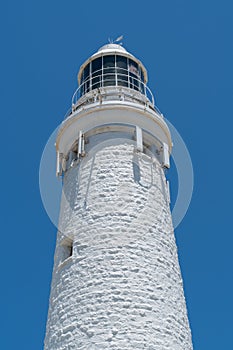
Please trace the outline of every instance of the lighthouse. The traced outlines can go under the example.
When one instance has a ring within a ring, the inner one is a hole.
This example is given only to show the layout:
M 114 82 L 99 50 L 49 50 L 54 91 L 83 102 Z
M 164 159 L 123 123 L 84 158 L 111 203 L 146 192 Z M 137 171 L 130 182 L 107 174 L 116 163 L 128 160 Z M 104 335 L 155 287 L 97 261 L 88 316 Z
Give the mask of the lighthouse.
M 185 300 L 170 209 L 169 185 L 164 172 L 169 168 L 169 159 L 172 148 L 172 138 L 163 116 L 155 105 L 154 98 L 147 85 L 147 72 L 142 62 L 120 45 L 115 43 L 109 43 L 101 48 L 83 63 L 78 74 L 78 88 L 72 98 L 72 107 L 59 128 L 56 141 L 57 176 L 62 178 L 63 186 L 48 315 L 44 350 L 130 350 L 134 349 L 157 350 L 193 350 Z

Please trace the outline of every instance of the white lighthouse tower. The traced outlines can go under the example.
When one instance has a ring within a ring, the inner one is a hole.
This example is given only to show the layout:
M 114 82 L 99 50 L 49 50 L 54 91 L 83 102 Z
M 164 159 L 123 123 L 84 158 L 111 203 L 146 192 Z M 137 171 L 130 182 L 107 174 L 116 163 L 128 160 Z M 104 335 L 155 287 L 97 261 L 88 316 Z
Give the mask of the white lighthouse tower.
M 57 175 L 63 177 L 63 192 L 61 201 L 60 218 L 55 256 L 44 350 L 87 350 L 95 349 L 130 350 L 134 349 L 159 350 L 192 350 L 191 334 L 187 314 L 182 282 L 169 204 L 169 188 L 163 170 L 169 167 L 169 158 L 172 146 L 172 142 L 169 130 L 161 114 L 154 105 L 153 96 L 147 86 L 147 72 L 143 64 L 120 45 L 112 43 L 102 47 L 81 66 L 78 76 L 79 87 L 73 97 L 71 112 L 62 123 L 56 139 L 57 161 Z

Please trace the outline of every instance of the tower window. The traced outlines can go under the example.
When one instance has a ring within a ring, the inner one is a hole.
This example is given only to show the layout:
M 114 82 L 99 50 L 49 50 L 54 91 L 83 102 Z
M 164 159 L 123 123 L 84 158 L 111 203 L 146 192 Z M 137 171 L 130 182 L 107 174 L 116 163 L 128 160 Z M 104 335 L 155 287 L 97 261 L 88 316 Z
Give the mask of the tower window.
M 63 240 L 60 245 L 60 252 L 59 256 L 60 264 L 64 262 L 69 258 L 72 257 L 73 253 L 73 241 L 70 239 L 67 238 Z

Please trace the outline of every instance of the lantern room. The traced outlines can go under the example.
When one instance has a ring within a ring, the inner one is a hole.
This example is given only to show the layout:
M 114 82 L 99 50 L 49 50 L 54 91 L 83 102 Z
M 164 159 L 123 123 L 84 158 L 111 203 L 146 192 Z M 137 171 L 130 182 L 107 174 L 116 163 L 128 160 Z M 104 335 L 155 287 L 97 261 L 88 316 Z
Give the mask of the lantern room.
M 103 46 L 81 66 L 78 76 L 78 80 L 80 93 L 80 97 L 93 90 L 104 87 L 113 87 L 113 86 L 130 88 L 139 92 L 145 95 L 146 91 L 147 73 L 145 68 L 141 62 L 128 52 L 120 45 L 111 43 Z

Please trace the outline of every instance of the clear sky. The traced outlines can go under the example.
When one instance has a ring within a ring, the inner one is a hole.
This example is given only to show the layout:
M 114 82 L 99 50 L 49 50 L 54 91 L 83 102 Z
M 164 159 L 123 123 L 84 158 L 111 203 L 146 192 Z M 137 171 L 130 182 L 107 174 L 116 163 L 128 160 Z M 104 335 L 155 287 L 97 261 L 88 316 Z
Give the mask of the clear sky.
M 165 116 L 177 129 L 182 136 L 189 150 L 194 167 L 195 185 L 192 202 L 185 218 L 176 231 L 176 235 L 195 350 L 233 350 L 233 272 L 232 249 L 233 243 L 232 216 L 232 131 L 233 89 L 232 73 L 233 51 L 233 6 L 231 1 L 199 0 L 104 1 L 54 0 L 45 1 L 11 0 L 1 6 L 1 77 L 0 81 L 1 95 L 1 203 L 1 316 L 0 320 L 1 338 L 1 349 L 42 350 L 44 337 L 56 234 L 56 229 L 50 221 L 41 202 L 38 180 L 40 158 L 45 144 L 50 135 L 62 120 L 77 84 L 76 77 L 80 65 L 101 46 L 107 43 L 108 37 L 115 38 L 124 33 L 124 46 L 144 63 L 149 73 L 149 86 L 156 96 L 158 106 Z M 174 199 L 176 190 L 176 175 L 174 167 L 169 174 Z

